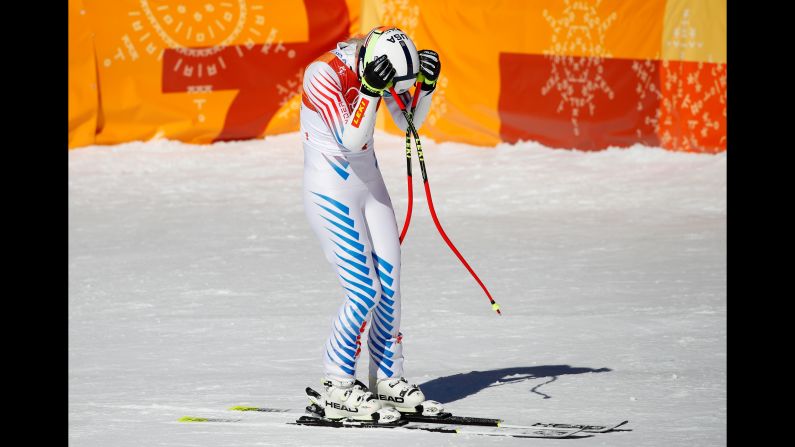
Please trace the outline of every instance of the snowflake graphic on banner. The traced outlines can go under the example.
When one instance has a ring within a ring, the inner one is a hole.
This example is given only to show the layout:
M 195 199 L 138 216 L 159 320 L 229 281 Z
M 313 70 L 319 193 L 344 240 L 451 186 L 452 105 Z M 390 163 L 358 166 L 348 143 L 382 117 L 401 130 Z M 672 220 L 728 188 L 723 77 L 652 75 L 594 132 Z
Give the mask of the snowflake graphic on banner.
M 382 23 L 385 25 L 392 25 L 396 26 L 405 32 L 410 36 L 412 36 L 417 26 L 419 19 L 420 9 L 418 5 L 412 5 L 410 0 L 398 0 L 384 3 L 384 11 Z
M 263 4 L 250 4 L 246 0 L 228 1 L 211 0 L 199 5 L 195 2 L 159 0 L 140 0 L 140 9 L 129 11 L 133 35 L 124 34 L 121 40 L 132 62 L 141 56 L 136 44 L 143 48 L 146 54 L 161 60 L 166 48 L 174 49 L 182 55 L 171 68 L 188 78 L 214 77 L 220 70 L 226 69 L 226 64 L 220 53 L 235 41 L 244 40 L 243 46 L 250 51 L 255 45 L 255 39 L 266 34 L 264 8 Z M 107 57 L 103 62 L 104 67 L 109 68 L 116 62 L 127 60 L 120 45 L 113 59 Z M 278 30 L 271 27 L 261 53 L 267 54 L 275 40 Z M 239 57 L 243 56 L 242 49 L 237 47 Z
M 658 87 L 656 81 L 658 74 L 658 66 L 654 61 L 647 59 L 643 61 L 633 61 L 632 66 L 632 70 L 635 74 L 638 80 L 635 90 L 638 96 L 636 108 L 638 112 L 644 112 L 644 108 L 643 103 L 647 96 L 654 96 L 659 101 L 662 97 L 662 93 Z M 659 129 L 660 111 L 659 107 L 649 108 L 643 118 L 641 125 L 651 129 L 652 132 L 658 133 Z M 643 128 L 637 128 L 636 133 L 637 137 L 642 140 L 644 133 Z
M 712 66 L 707 76 L 701 76 L 705 66 L 703 62 L 698 62 L 694 72 L 685 72 L 685 64 L 663 61 L 662 66 L 663 70 L 664 88 L 670 93 L 663 98 L 662 107 L 666 110 L 665 118 L 661 124 L 663 129 L 660 142 L 665 146 L 676 150 L 693 151 L 702 148 L 701 140 L 705 139 L 713 132 L 718 132 L 720 128 L 719 117 L 712 116 L 707 109 L 710 101 L 717 101 L 722 107 L 722 113 L 724 121 L 726 116 L 726 64 L 716 64 Z M 674 117 L 686 116 L 684 129 L 675 123 Z M 727 137 L 722 135 L 718 143 L 724 145 Z M 707 77 L 707 84 L 703 83 L 703 77 Z M 681 132 L 671 131 L 679 128 Z
M 678 49 L 679 61 L 663 60 L 662 65 L 662 87 L 667 93 L 664 97 L 662 105 L 665 118 L 661 122 L 661 142 L 663 146 L 678 150 L 690 151 L 702 149 L 702 141 L 710 136 L 712 132 L 720 132 L 721 118 L 725 123 L 726 111 L 726 64 L 708 64 L 710 70 L 705 73 L 705 62 L 698 62 L 693 70 L 692 65 L 683 61 L 687 50 L 702 48 L 704 43 L 697 39 L 697 30 L 690 22 L 690 11 L 686 8 L 677 27 L 673 29 L 671 38 L 666 41 L 666 46 Z M 718 104 L 717 109 L 721 109 L 722 118 L 710 114 L 710 109 L 714 111 L 714 100 Z M 726 138 L 723 134 L 717 143 L 725 146 Z M 684 126 L 676 122 L 677 117 L 684 117 Z
M 592 117 L 596 107 L 593 101 L 597 93 L 601 92 L 612 100 L 615 94 L 604 78 L 603 59 L 611 57 L 611 53 L 604 47 L 605 33 L 617 17 L 617 13 L 613 12 L 609 14 L 601 13 L 598 9 L 602 0 L 590 1 L 578 1 L 564 0 L 565 7 L 560 18 L 555 18 L 545 9 L 542 14 L 552 28 L 552 46 L 543 54 L 552 61 L 551 75 L 541 90 L 542 95 L 547 95 L 554 91 L 561 96 L 556 112 L 561 113 L 568 107 L 571 112 L 571 119 L 574 135 L 580 136 L 579 120 L 585 109 Z M 570 56 L 574 53 L 583 55 L 579 57 Z
M 222 70 L 227 69 L 227 62 L 222 54 L 223 50 L 241 40 L 243 44 L 235 46 L 237 57 L 244 57 L 244 51 L 251 51 L 256 45 L 255 41 L 264 38 L 260 51 L 262 55 L 287 51 L 288 58 L 296 57 L 295 51 L 284 46 L 282 40 L 277 40 L 278 28 L 266 26 L 265 8 L 262 1 L 232 0 L 208 0 L 200 3 L 183 0 L 139 0 L 140 8 L 128 12 L 132 33 L 125 33 L 121 38 L 121 44 L 112 57 L 105 58 L 101 65 L 107 69 L 118 63 L 127 61 L 134 62 L 142 56 L 156 57 L 158 61 L 163 60 L 164 49 L 175 49 L 181 56 L 168 68 L 186 78 L 195 80 L 196 84 L 188 86 L 186 92 L 197 95 L 192 101 L 197 107 L 197 121 L 204 122 L 205 118 L 201 111 L 208 99 L 203 96 L 212 92 L 212 80 Z
M 671 38 L 666 42 L 666 46 L 675 48 L 679 50 L 678 57 L 679 60 L 684 60 L 686 50 L 703 48 L 703 42 L 695 40 L 697 29 L 690 25 L 690 13 L 689 9 L 685 9 L 679 24 L 673 30 Z

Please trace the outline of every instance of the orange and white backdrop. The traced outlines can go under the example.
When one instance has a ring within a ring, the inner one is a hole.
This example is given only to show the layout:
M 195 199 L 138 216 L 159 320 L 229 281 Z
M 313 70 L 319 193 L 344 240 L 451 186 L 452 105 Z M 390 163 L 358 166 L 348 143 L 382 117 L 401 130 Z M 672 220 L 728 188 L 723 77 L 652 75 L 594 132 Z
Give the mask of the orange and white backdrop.
M 485 146 L 530 139 L 555 148 L 593 150 L 639 143 L 678 151 L 715 152 L 726 151 L 726 0 L 546 0 L 462 1 L 426 0 L 154 0 L 69 0 L 69 148 L 163 138 L 199 143 L 254 138 L 297 130 L 303 67 L 341 40 L 379 25 L 396 25 L 408 33 L 419 47 L 438 50 L 443 63 L 433 107 L 421 132 L 436 141 L 453 141 Z M 400 133 L 382 109 L 376 125 L 389 132 Z

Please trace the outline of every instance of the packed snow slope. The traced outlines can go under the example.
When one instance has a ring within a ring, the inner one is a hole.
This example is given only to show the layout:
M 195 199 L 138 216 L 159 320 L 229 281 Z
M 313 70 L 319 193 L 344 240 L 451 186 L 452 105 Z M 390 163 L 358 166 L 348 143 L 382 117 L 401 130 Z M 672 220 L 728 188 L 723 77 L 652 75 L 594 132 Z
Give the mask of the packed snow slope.
M 71 446 L 274 446 L 541 445 L 565 443 L 581 446 L 718 446 L 726 443 L 726 154 L 700 155 L 637 147 L 590 153 L 550 149 L 531 143 L 484 148 L 424 140 L 425 155 L 435 207 L 446 232 L 491 291 L 505 315 L 496 316 L 481 289 L 444 243 L 431 221 L 415 157 L 415 212 L 403 248 L 403 327 L 406 376 L 456 414 L 502 418 L 515 425 L 541 421 L 600 424 L 629 419 L 628 430 L 568 441 L 483 437 L 390 430 L 331 429 L 290 426 L 286 416 L 226 411 L 235 404 L 303 409 L 305 386 L 319 386 L 323 344 L 343 294 L 304 217 L 301 196 L 303 158 L 299 133 L 260 140 L 199 146 L 163 141 L 83 148 L 69 152 L 69 440 Z M 404 138 L 377 132 L 375 149 L 401 226 L 407 205 Z M 239 423 L 178 423 L 181 416 L 241 418 Z M 367 371 L 363 354 L 359 370 Z

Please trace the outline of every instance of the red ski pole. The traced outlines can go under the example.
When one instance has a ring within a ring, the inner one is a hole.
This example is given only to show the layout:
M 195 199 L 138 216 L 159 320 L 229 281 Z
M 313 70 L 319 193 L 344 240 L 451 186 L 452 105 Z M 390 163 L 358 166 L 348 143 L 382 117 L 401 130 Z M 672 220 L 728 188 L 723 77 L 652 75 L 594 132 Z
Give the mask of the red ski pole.
M 486 287 L 446 234 L 441 225 L 436 214 L 433 204 L 422 151 L 421 142 L 417 131 L 413 124 L 412 118 L 406 110 L 406 106 L 395 91 L 393 87 L 390 87 L 391 94 L 398 104 L 407 122 L 408 126 L 414 137 L 423 178 L 423 182 L 430 212 L 436 227 L 442 237 L 450 248 L 478 283 L 486 294 L 492 306 L 492 309 L 501 315 L 500 307 L 495 301 Z
M 409 128 L 406 131 L 406 147 L 407 169 L 408 204 L 407 211 L 402 230 L 399 239 L 400 243 L 402 243 L 407 232 L 410 222 L 413 206 L 413 193 L 412 170 L 411 147 L 411 134 Z M 412 102 L 411 115 L 413 115 L 419 97 L 420 87 L 420 83 L 416 84 Z

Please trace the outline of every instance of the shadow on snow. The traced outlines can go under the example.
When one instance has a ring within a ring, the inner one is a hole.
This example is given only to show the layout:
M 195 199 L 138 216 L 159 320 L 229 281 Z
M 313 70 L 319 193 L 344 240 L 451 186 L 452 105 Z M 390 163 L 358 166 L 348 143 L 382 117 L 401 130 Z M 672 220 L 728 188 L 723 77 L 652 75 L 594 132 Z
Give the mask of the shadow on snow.
M 549 378 L 549 380 L 537 385 L 530 390 L 533 393 L 541 395 L 545 400 L 551 397 L 537 390 L 542 386 L 555 381 L 559 376 L 575 374 L 610 372 L 610 368 L 601 368 L 597 369 L 582 367 L 572 367 L 568 365 L 546 365 L 543 366 L 505 368 L 485 371 L 474 371 L 436 378 L 420 385 L 426 397 L 443 403 L 449 403 L 469 396 L 489 387 L 505 385 L 540 378 Z

